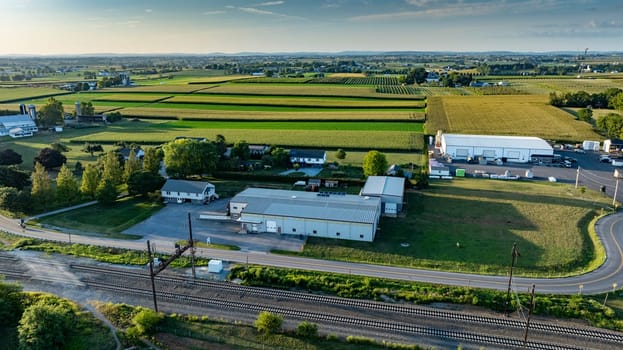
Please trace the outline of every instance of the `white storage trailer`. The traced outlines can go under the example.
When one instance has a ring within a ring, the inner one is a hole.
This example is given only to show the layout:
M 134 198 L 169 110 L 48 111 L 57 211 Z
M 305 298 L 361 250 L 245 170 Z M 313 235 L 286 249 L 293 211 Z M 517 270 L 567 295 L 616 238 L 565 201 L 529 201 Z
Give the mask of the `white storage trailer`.
M 440 150 L 442 154 L 453 159 L 462 160 L 479 157 L 489 160 L 499 159 L 503 161 L 521 163 L 526 163 L 530 162 L 533 156 L 553 156 L 554 152 L 552 146 L 544 140 L 536 137 L 516 136 L 480 135 L 447 134 L 441 134 Z
M 585 140 L 582 144 L 582 149 L 586 151 L 599 151 L 600 149 L 600 143 L 599 141 L 595 141 Z

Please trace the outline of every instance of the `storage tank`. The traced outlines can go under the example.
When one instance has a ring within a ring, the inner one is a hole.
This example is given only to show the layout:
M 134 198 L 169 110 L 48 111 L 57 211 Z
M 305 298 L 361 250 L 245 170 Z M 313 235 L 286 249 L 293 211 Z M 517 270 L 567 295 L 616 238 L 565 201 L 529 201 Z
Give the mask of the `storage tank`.
M 33 121 L 34 120 L 36 119 L 36 109 L 35 105 L 31 104 L 28 107 L 29 113 L 28 113 Z
M 80 116 L 81 114 L 81 105 L 79 101 L 75 102 L 75 110 L 76 116 Z
M 20 104 L 19 106 L 20 110 L 20 114 L 24 115 L 28 114 L 27 108 L 26 108 L 25 104 Z

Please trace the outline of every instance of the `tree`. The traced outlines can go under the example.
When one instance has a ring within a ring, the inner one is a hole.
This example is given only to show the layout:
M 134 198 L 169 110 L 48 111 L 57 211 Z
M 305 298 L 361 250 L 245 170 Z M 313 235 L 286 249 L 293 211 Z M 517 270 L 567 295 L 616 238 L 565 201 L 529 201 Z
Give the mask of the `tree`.
M 155 329 L 158 324 L 164 319 L 164 314 L 156 312 L 150 309 L 144 308 L 139 307 L 138 313 L 132 318 L 131 322 L 136 329 L 139 335 L 148 335 L 152 333 Z
M 342 149 L 338 149 L 335 154 L 335 156 L 337 159 L 344 160 L 346 157 L 346 152 Z
M 123 116 L 122 115 L 120 112 L 116 111 L 115 112 L 111 112 L 106 114 L 106 120 L 111 123 L 116 122 L 121 120 Z
M 249 144 L 244 140 L 238 140 L 234 145 L 232 149 L 231 154 L 232 158 L 237 157 L 242 160 L 248 160 L 250 157 L 250 151 Z
M 216 137 L 215 143 L 216 151 L 220 157 L 223 157 L 227 150 L 227 146 L 226 141 L 224 136 L 220 134 L 219 133 Z
M 280 331 L 283 323 L 283 318 L 281 315 L 275 314 L 267 311 L 263 311 L 259 313 L 259 314 L 254 324 L 258 332 L 268 334 L 272 334 L 276 333 Z
M 109 151 L 100 159 L 102 166 L 102 170 L 101 177 L 102 181 L 109 180 L 116 186 L 121 184 L 123 179 L 123 172 L 119 158 L 118 154 L 113 151 Z
M 284 149 L 279 147 L 274 147 L 271 152 L 272 160 L 272 165 L 276 167 L 280 167 L 287 168 L 290 163 L 290 159 L 289 152 Z
M 34 161 L 39 163 L 45 167 L 46 169 L 50 169 L 62 166 L 66 161 L 66 157 L 60 152 L 51 148 L 47 147 L 42 149 L 39 153 L 34 159 Z
M 56 125 L 63 125 L 64 109 L 61 102 L 51 97 L 47 100 L 47 104 L 42 107 L 39 111 L 37 115 L 37 124 L 40 126 L 45 128 Z
M 13 187 L 0 187 L 0 208 L 10 211 L 14 213 L 27 213 L 31 211 L 32 207 L 32 200 L 30 192 L 23 190 L 19 190 Z
M 420 84 L 426 81 L 426 76 L 427 78 L 428 72 L 422 67 L 418 67 L 413 69 L 408 72 L 404 79 L 406 84 L 413 84 L 415 83 Z
M 105 206 L 112 206 L 115 202 L 119 194 L 116 186 L 111 179 L 102 179 L 98 185 L 96 191 L 95 197 L 99 203 Z
M 593 113 L 592 109 L 588 108 L 582 108 L 578 110 L 577 115 L 578 120 L 583 121 L 590 123 L 592 123 L 593 122 L 593 118 L 592 120 Z
M 318 327 L 316 323 L 312 323 L 307 321 L 302 321 L 304 322 L 299 323 L 297 327 L 296 332 L 297 336 L 299 336 L 305 338 L 312 338 L 317 336 L 318 332 Z
M 372 150 L 367 153 L 364 158 L 363 163 L 363 171 L 365 176 L 382 175 L 387 171 L 388 165 L 387 160 L 385 155 L 375 150 Z
M 610 113 L 597 119 L 596 124 L 597 126 L 605 131 L 608 137 L 613 138 L 618 138 L 623 136 L 623 116 L 615 113 Z
M 619 92 L 618 94 L 612 97 L 608 100 L 608 105 L 617 110 L 619 110 L 623 111 L 623 92 Z
M 23 308 L 24 294 L 22 293 L 22 289 L 20 285 L 11 283 L 7 283 L 3 281 L 0 281 L 0 328 L 7 327 L 16 327 L 23 312 Z
M 161 176 L 150 172 L 146 170 L 140 170 L 132 173 L 128 179 L 127 184 L 128 193 L 133 196 L 139 195 L 145 197 L 151 192 L 153 192 L 161 188 L 165 181 L 165 179 Z
M 0 152 L 0 165 L 15 165 L 20 164 L 23 162 L 22 158 L 20 154 L 11 149 L 6 149 L 1 151 Z
M 46 209 L 48 204 L 53 201 L 55 196 L 54 189 L 51 184 L 51 180 L 47 171 L 41 163 L 37 162 L 36 161 L 33 173 L 31 174 L 31 178 L 32 184 L 31 193 L 35 207 L 35 208 L 40 209 Z
M 92 116 L 96 113 L 94 113 L 94 108 L 92 102 L 80 102 L 80 107 L 81 115 L 86 116 Z
M 148 147 L 144 149 L 143 165 L 143 169 L 148 171 L 155 175 L 158 175 L 161 165 L 161 161 L 163 160 L 164 156 L 162 149 L 153 147 Z
M 104 151 L 102 146 L 100 145 L 102 144 L 93 144 L 86 142 L 88 143 L 85 143 L 82 149 L 83 152 L 88 153 L 93 157 L 95 152 L 102 152 Z
M 22 189 L 30 184 L 30 175 L 28 172 L 21 170 L 14 166 L 0 166 L 0 185 L 9 187 L 13 187 L 21 190 Z
M 67 335 L 73 326 L 74 313 L 70 305 L 66 302 L 58 300 L 53 301 L 44 299 L 39 301 L 25 309 L 19 323 L 18 330 L 19 350 L 38 350 L 63 349 L 65 344 Z
M 124 175 L 123 177 L 127 183 L 127 181 L 133 173 L 137 171 L 142 170 L 142 165 L 141 160 L 137 158 L 136 153 L 134 149 L 132 149 L 129 154 L 128 159 L 125 163 L 124 168 Z
M 61 143 L 57 142 L 50 144 L 50 148 L 59 152 L 60 153 L 67 152 L 71 149 L 69 147 Z
M 92 164 L 88 164 L 83 173 L 81 182 L 80 191 L 82 194 L 92 199 L 95 199 L 97 187 L 99 182 L 100 175 L 97 167 Z
M 57 184 L 56 191 L 56 195 L 57 199 L 60 203 L 67 204 L 75 202 L 79 198 L 80 192 L 80 188 L 77 181 L 74 176 L 71 170 L 64 164 L 61 168 L 57 176 L 56 183 Z
M 218 157 L 215 146 L 209 142 L 201 141 L 190 139 L 178 139 L 163 145 L 164 160 L 167 172 L 170 176 L 176 177 L 185 178 L 191 175 L 199 175 L 211 173 L 216 167 Z

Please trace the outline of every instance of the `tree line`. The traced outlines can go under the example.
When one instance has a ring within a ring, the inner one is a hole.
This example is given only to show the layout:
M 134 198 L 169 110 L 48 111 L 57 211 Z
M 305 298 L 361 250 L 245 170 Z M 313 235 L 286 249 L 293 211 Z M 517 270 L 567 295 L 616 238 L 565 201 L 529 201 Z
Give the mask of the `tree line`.
M 584 91 L 561 93 L 552 92 L 549 96 L 549 104 L 558 107 L 585 107 L 590 106 L 594 108 L 605 108 L 623 110 L 623 90 L 616 88 L 610 88 L 603 92 L 591 94 Z

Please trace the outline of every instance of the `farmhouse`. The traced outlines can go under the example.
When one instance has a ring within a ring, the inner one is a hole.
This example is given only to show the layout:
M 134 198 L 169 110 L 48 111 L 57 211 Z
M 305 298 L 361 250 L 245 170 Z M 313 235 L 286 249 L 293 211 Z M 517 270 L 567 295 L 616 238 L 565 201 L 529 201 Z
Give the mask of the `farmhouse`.
M 322 166 L 326 161 L 326 151 L 322 150 L 298 150 L 294 149 L 290 151 L 290 162 L 293 164 L 299 164 L 303 166 Z
M 292 191 L 256 188 L 248 188 L 230 200 L 229 208 L 231 216 L 241 223 L 242 232 L 263 232 L 321 237 L 353 240 L 370 242 L 374 240 L 381 212 L 381 199 L 376 197 L 364 197 L 340 193 Z
M 203 203 L 218 198 L 218 196 L 215 191 L 215 186 L 207 182 L 167 179 L 166 183 L 163 186 L 160 191 L 162 196 L 165 201 L 175 201 L 178 203 L 190 202 L 197 203 Z
M 0 136 L 22 137 L 27 136 L 32 136 L 38 129 L 35 123 L 36 111 L 34 105 L 30 105 L 27 110 L 26 105 L 20 104 L 20 114 L 3 116 L 0 116 Z
M 452 134 L 438 134 L 439 139 L 437 143 L 442 154 L 453 159 L 465 160 L 479 157 L 489 160 L 497 159 L 504 161 L 522 163 L 530 162 L 533 156 L 553 156 L 553 148 L 545 140 L 536 137 L 512 136 L 474 135 Z
M 360 196 L 381 198 L 382 214 L 389 216 L 395 216 L 401 211 L 402 211 L 404 196 L 405 177 L 373 176 L 369 176 L 364 186 L 360 192 Z

